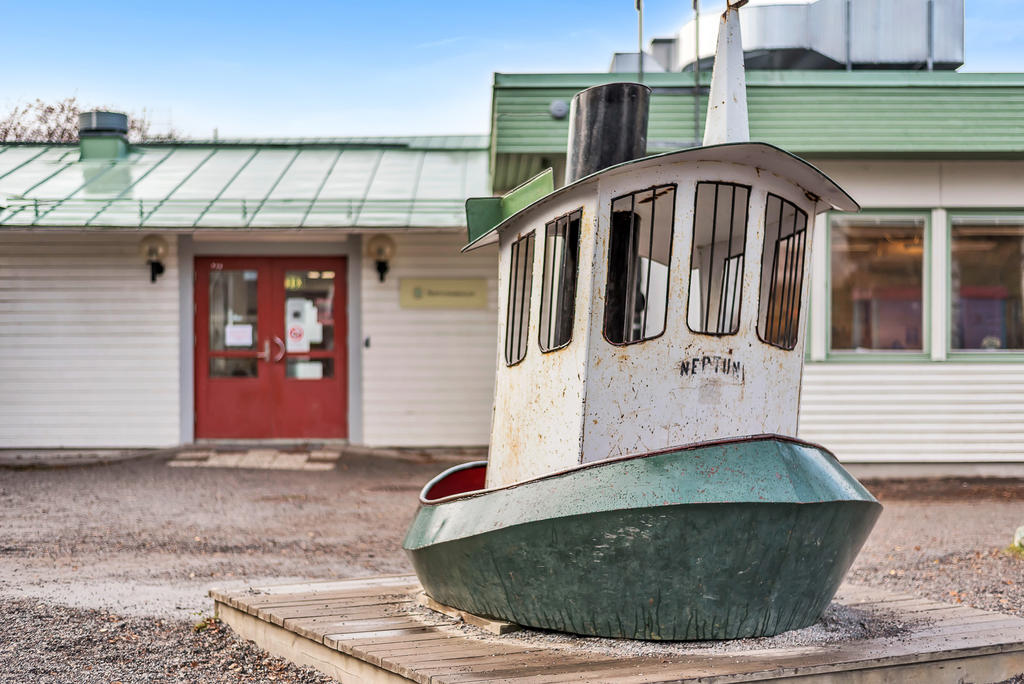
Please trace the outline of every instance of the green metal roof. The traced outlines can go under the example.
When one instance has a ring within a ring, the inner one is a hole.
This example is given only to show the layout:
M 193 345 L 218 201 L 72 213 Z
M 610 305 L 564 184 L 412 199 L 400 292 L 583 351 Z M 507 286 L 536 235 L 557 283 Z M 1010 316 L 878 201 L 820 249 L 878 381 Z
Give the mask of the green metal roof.
M 0 146 L 0 226 L 188 228 L 341 228 L 465 226 L 464 201 L 470 195 L 488 194 L 487 136 L 427 136 L 392 138 L 346 138 L 311 140 L 191 141 L 134 145 L 126 158 L 80 160 L 78 145 L 16 144 Z
M 802 156 L 1010 156 L 1024 154 L 1024 74 L 980 74 L 947 72 L 861 71 L 750 71 L 746 75 L 751 139 L 776 145 Z M 553 100 L 569 101 L 576 92 L 596 84 L 629 79 L 630 74 L 495 74 L 492 107 L 492 154 L 496 155 L 494 189 L 511 187 L 538 170 L 544 156 L 557 159 L 564 154 L 569 119 L 556 120 L 547 111 Z M 702 135 L 707 93 L 704 89 L 699 123 L 694 126 L 693 73 L 647 73 L 643 81 L 653 89 L 649 129 L 649 151 L 653 153 L 691 145 Z M 702 86 L 707 87 L 711 74 L 702 73 Z

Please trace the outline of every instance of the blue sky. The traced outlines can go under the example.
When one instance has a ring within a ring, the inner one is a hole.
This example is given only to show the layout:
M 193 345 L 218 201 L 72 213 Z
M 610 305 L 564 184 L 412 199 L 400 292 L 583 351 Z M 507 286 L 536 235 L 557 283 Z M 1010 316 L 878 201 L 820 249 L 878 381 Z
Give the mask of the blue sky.
M 108 105 L 134 113 L 146 109 L 158 128 L 169 123 L 187 136 L 208 138 L 216 127 L 221 137 L 383 135 L 487 132 L 492 72 L 605 71 L 613 52 L 636 50 L 636 15 L 633 0 L 478 2 L 327 2 L 190 2 L 169 3 L 48 0 L 44 3 L 10 3 L 5 9 L 5 33 L 0 49 L 4 72 L 0 87 L 0 110 L 36 98 L 52 100 L 75 94 L 85 106 Z M 966 71 L 1024 71 L 1024 21 L 1020 0 L 966 0 Z M 645 1 L 645 37 L 672 35 L 690 16 L 691 0 Z M 704 12 L 723 3 L 703 0 Z

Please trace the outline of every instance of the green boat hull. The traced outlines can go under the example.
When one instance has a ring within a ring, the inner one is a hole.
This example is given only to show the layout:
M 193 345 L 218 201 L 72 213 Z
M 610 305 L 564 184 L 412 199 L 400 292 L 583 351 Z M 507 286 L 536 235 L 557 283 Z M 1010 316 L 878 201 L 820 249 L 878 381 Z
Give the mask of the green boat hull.
M 882 510 L 880 504 L 821 447 L 774 436 L 762 436 L 591 464 L 509 487 L 423 501 L 403 544 L 428 595 L 442 603 L 473 613 L 533 627 L 596 636 L 643 639 L 688 640 L 768 636 L 814 624 L 829 603 Z

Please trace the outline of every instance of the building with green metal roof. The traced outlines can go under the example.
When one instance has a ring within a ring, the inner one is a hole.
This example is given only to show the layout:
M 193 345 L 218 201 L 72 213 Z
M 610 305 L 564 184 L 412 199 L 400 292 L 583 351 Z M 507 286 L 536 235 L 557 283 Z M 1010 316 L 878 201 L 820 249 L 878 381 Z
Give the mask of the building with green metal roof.
M 206 439 L 261 439 L 342 440 L 370 444 L 477 444 L 485 441 L 493 368 L 491 347 L 495 315 L 493 257 L 460 257 L 465 197 L 489 193 L 486 136 L 377 137 L 300 140 L 181 141 L 128 145 L 120 132 L 84 130 L 81 144 L 0 144 L 0 333 L 10 353 L 0 363 L 0 447 L 93 448 L 164 447 Z M 384 261 L 366 251 L 378 235 L 390 252 Z M 455 335 L 474 342 L 471 349 L 444 349 Z M 453 300 L 456 307 L 448 324 L 436 322 Z M 428 363 L 407 348 L 412 343 L 430 354 Z M 457 388 L 444 383 L 451 377 L 464 378 Z

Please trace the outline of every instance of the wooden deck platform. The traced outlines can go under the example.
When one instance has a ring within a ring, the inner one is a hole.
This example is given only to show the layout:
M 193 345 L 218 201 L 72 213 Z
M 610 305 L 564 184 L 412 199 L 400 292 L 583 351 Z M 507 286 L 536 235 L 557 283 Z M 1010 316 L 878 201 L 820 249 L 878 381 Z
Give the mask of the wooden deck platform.
M 543 637 L 529 631 L 499 635 L 489 634 L 444 615 L 424 609 L 416 599 L 422 591 L 414 576 L 406 575 L 261 587 L 240 591 L 210 591 L 218 616 L 239 634 L 267 650 L 301 665 L 311 665 L 343 682 L 414 682 L 429 683 L 510 682 L 516 684 L 558 682 L 651 682 L 694 681 L 714 683 L 783 680 L 788 684 L 809 682 L 888 683 L 999 682 L 1024 671 L 1024 619 L 844 584 L 836 601 L 869 615 L 883 614 L 907 625 L 898 635 L 789 646 L 691 649 L 663 648 L 636 641 L 638 648 L 624 649 L 619 641 L 602 648 L 603 640 Z M 642 655 L 623 655 L 631 649 Z

